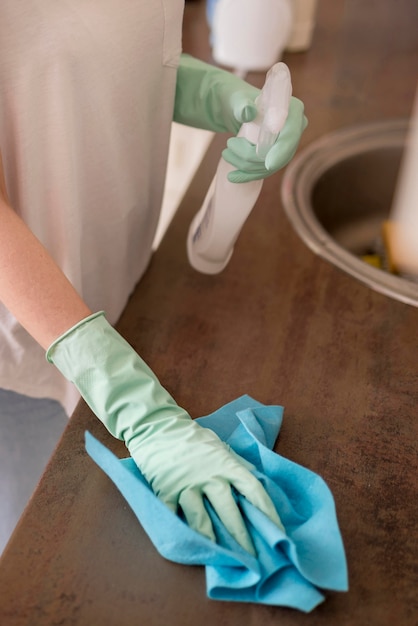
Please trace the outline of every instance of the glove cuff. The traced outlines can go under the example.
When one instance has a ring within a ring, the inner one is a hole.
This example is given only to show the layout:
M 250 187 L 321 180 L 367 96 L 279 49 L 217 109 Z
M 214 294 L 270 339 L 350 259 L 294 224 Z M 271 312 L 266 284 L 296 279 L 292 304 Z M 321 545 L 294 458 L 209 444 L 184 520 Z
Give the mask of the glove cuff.
M 124 338 L 107 322 L 102 311 L 87 317 L 71 328 L 54 342 L 47 351 L 47 359 L 55 365 L 65 378 L 75 384 L 83 398 L 113 436 L 123 440 L 130 450 L 130 442 L 137 439 L 136 445 L 157 430 L 168 428 L 173 420 L 184 419 L 190 420 L 190 416 L 177 405 L 167 390 L 162 387 L 154 373 Z
M 53 363 L 53 355 L 54 351 L 58 344 L 69 336 L 79 328 L 92 320 L 97 318 L 101 316 L 105 316 L 105 311 L 99 311 L 88 316 L 80 321 L 69 329 L 59 337 L 51 344 L 47 350 L 45 355 L 46 359 L 49 363 Z

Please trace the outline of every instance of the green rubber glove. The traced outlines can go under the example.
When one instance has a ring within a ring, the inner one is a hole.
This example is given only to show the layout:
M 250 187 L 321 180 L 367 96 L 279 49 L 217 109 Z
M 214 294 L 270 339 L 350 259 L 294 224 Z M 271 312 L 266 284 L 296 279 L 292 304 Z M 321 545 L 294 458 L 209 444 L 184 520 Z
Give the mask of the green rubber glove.
M 251 473 L 251 465 L 233 452 L 211 431 L 200 426 L 179 406 L 161 385 L 151 370 L 118 332 L 109 325 L 102 313 L 97 313 L 82 321 L 54 342 L 47 351 L 47 359 L 57 367 L 67 379 L 74 383 L 89 406 L 114 436 L 124 441 L 132 457 L 156 494 L 176 514 L 181 509 L 190 527 L 215 541 L 215 537 L 211 522 L 204 505 L 204 496 L 208 499 L 227 530 L 245 550 L 254 554 L 254 549 L 240 512 L 232 494 L 233 487 L 283 529 L 273 503 L 261 484 Z
M 216 132 L 228 132 L 236 134 L 242 123 L 252 121 L 257 113 L 255 100 L 259 93 L 258 89 L 229 72 L 222 70 L 188 55 L 182 54 L 177 74 L 175 105 L 173 119 L 179 123 Z
M 256 146 L 243 137 L 235 137 L 228 139 L 227 148 L 223 151 L 222 155 L 225 160 L 237 169 L 228 174 L 229 181 L 236 183 L 249 182 L 254 180 L 263 179 L 275 173 L 286 165 L 293 158 L 303 132 L 307 125 L 307 120 L 304 114 L 304 105 L 299 99 L 292 97 L 290 101 L 289 112 L 286 122 L 275 143 L 269 151 L 264 160 L 256 154 Z
M 255 101 L 261 91 L 235 75 L 187 55 L 182 54 L 177 75 L 175 105 L 173 118 L 176 122 L 217 132 L 230 132 L 236 135 L 243 123 L 252 121 L 258 115 Z M 266 178 L 285 166 L 294 155 L 303 132 L 307 125 L 307 120 L 304 114 L 304 104 L 298 99 L 292 96 L 287 121 L 276 142 L 263 161 L 257 156 L 255 146 L 243 137 L 234 137 L 229 140 L 223 154 L 223 158 L 237 169 L 227 175 L 229 180 L 237 183 Z

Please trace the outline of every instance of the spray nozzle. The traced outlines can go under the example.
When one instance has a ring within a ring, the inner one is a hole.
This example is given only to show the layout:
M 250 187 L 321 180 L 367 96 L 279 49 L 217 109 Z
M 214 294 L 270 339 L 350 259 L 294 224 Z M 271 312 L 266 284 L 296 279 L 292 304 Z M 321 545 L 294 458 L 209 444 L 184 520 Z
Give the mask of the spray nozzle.
M 290 72 L 286 64 L 279 62 L 272 67 L 267 73 L 265 83 L 256 101 L 258 112 L 258 119 L 260 119 L 260 129 L 256 149 L 258 157 L 265 158 L 268 152 L 275 142 L 283 127 L 287 118 L 290 100 L 292 93 L 292 88 Z

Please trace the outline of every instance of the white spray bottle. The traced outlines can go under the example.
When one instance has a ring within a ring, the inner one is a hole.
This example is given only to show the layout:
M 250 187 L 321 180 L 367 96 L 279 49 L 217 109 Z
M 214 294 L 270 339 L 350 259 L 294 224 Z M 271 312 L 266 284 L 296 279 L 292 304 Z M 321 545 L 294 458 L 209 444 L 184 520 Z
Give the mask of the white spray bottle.
M 244 183 L 232 183 L 228 181 L 227 174 L 235 169 L 221 157 L 216 174 L 209 188 L 202 206 L 194 218 L 189 229 L 187 243 L 188 259 L 193 268 L 203 273 L 214 274 L 221 272 L 227 265 L 232 255 L 235 242 L 261 191 L 263 179 Z M 272 67 L 267 74 L 264 86 L 256 101 L 258 113 L 254 121 L 242 124 L 238 135 L 257 145 L 257 155 L 264 158 L 275 142 L 287 118 L 292 88 L 289 68 L 280 61 Z

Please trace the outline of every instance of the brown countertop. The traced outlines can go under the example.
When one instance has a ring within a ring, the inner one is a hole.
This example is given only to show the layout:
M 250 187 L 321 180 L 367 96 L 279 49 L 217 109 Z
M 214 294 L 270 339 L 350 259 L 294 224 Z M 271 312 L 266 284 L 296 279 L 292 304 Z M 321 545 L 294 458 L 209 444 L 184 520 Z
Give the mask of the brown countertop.
M 309 616 L 287 609 L 211 601 L 206 598 L 203 568 L 172 564 L 158 555 L 119 492 L 84 452 L 83 434 L 86 428 L 120 456 L 126 455 L 123 445 L 112 438 L 84 404 L 77 408 L 0 562 L 0 622 L 1 626 L 71 624 L 95 626 L 216 624 L 220 626 L 297 625 L 357 626 L 416 625 L 418 612 L 416 566 L 418 391 L 417 376 L 418 310 L 375 293 L 312 254 L 293 232 L 280 204 L 281 174 L 266 181 L 258 204 L 243 230 L 228 268 L 217 277 L 202 276 L 189 268 L 185 250 L 186 232 L 211 178 L 223 138 L 215 140 L 159 250 L 121 318 L 118 328 L 146 360 L 177 400 L 195 417 L 209 412 L 245 393 L 267 404 L 285 405 L 284 424 L 275 450 L 322 475 L 334 494 L 349 565 L 350 592 L 332 595 Z M 410 114 L 416 82 L 418 4 L 413 0 L 393 0 L 365 3 L 358 0 L 319 0 L 318 21 L 313 46 L 307 53 L 285 56 L 293 75 L 294 93 L 305 101 L 310 123 L 303 140 L 303 146 L 329 130 L 365 121 L 404 117 Z M 204 3 L 186 5 L 185 49 L 207 57 Z

